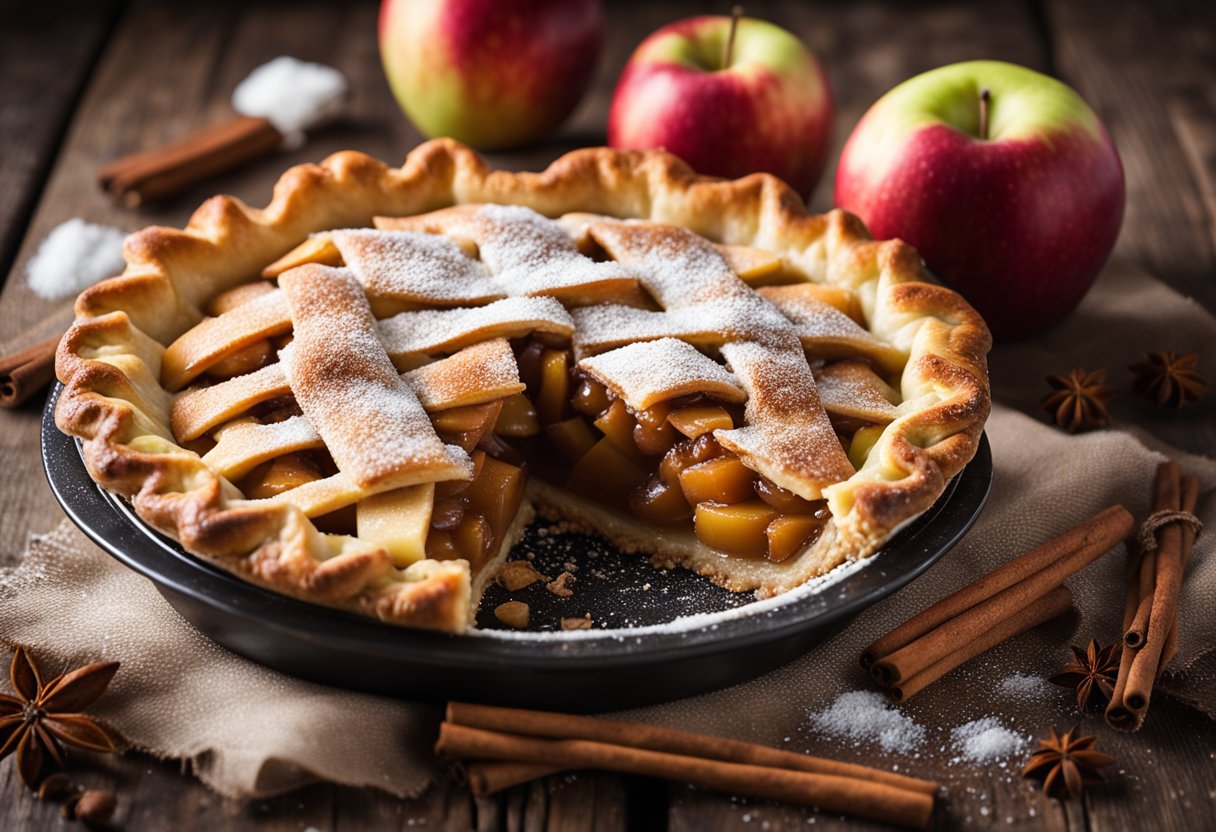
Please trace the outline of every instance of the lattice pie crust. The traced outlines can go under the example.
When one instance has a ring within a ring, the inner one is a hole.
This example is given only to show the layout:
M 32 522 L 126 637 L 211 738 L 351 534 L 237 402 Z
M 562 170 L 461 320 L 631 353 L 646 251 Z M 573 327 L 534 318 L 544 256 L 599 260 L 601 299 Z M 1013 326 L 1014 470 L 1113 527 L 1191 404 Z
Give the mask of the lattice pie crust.
M 732 590 L 768 595 L 791 589 L 849 559 L 871 555 L 899 528 L 929 507 L 974 453 L 990 405 L 985 359 L 991 341 L 983 321 L 958 295 L 929 281 L 916 253 L 902 241 L 871 242 L 859 220 L 840 211 L 809 216 L 794 192 L 767 174 L 726 182 L 700 177 L 666 153 L 591 149 L 572 152 L 541 173 L 492 172 L 474 152 L 441 139 L 420 146 L 398 170 L 351 151 L 287 171 L 265 210 L 223 196 L 206 201 L 183 230 L 151 227 L 127 239 L 125 273 L 85 291 L 57 357 L 60 429 L 81 439 L 86 465 L 99 484 L 130 499 L 138 515 L 194 553 L 273 590 L 403 624 L 454 631 L 468 627 L 482 590 L 535 510 L 592 529 L 662 565 L 689 567 Z

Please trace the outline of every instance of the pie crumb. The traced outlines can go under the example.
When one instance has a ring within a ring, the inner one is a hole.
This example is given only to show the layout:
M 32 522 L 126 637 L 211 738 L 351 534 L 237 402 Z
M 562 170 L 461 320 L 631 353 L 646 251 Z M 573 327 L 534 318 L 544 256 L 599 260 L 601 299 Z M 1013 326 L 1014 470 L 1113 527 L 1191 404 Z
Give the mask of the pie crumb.
M 562 631 L 579 630 L 586 630 L 591 628 L 592 624 L 592 618 L 590 612 L 581 617 L 561 618 L 560 624 Z
M 566 598 L 573 595 L 573 591 L 569 588 L 568 584 L 574 582 L 576 579 L 572 573 L 568 571 L 564 571 L 556 578 L 545 585 L 550 592 L 559 597 Z
M 503 624 L 516 629 L 526 629 L 529 625 L 530 608 L 527 604 L 519 601 L 508 601 L 495 608 L 494 613 L 496 618 Z
M 550 581 L 549 577 L 538 572 L 529 560 L 515 560 L 504 563 L 497 576 L 497 580 L 510 592 L 514 592 L 529 586 L 538 581 Z

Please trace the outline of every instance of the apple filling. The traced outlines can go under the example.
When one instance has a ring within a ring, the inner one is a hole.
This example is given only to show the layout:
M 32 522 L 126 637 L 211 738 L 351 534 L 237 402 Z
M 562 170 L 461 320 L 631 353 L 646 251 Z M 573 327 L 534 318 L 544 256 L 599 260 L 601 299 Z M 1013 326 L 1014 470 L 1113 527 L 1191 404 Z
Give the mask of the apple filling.
M 518 349 L 518 361 L 527 392 L 505 402 L 496 430 L 504 436 L 536 437 L 525 444 L 537 474 L 656 528 L 690 528 L 704 545 L 733 556 L 782 562 L 799 553 L 818 538 L 829 516 L 825 501 L 808 501 L 758 474 L 714 440 L 713 431 L 741 424 L 742 408 L 700 395 L 681 396 L 636 412 L 593 378 L 573 368 L 569 348 L 532 338 Z

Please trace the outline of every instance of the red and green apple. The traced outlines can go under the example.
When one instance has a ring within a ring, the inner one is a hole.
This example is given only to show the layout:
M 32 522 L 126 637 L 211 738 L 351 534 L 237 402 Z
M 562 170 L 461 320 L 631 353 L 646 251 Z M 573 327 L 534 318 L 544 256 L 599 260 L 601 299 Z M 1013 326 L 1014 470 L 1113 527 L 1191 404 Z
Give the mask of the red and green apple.
M 740 17 L 731 43 L 731 16 L 699 16 L 672 23 L 651 34 L 635 50 L 616 86 L 609 117 L 608 138 L 610 146 L 630 148 L 661 148 L 678 155 L 700 173 L 733 178 L 761 170 L 777 175 L 806 197 L 810 195 L 824 167 L 830 143 L 834 114 L 833 101 L 826 76 L 817 59 L 797 37 L 772 23 Z
M 859 215 L 876 238 L 901 238 L 915 247 L 935 274 L 957 289 L 978 309 L 998 338 L 1025 337 L 1042 331 L 1069 315 L 1087 292 L 1114 246 L 1121 225 L 1125 201 L 1124 175 L 1116 147 L 1095 113 L 1075 91 L 1059 81 L 1023 67 L 997 61 L 975 61 L 946 66 L 919 75 L 894 88 L 870 108 L 847 141 L 837 171 L 834 196 L 837 206 Z
M 388 81 L 399 104 L 420 131 L 429 136 L 450 136 L 480 149 L 500 149 L 534 142 L 554 130 L 578 105 L 594 73 L 603 37 L 603 11 L 599 0 L 384 0 L 380 10 L 379 33 L 381 55 Z

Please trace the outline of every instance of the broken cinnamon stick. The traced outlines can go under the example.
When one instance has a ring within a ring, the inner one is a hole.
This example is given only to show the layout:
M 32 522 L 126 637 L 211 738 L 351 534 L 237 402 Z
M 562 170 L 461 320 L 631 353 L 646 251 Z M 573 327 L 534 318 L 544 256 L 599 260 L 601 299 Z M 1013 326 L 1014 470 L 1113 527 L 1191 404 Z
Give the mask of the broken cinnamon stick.
M 241 116 L 192 133 L 166 146 L 120 158 L 103 167 L 99 173 L 99 183 L 106 192 L 126 206 L 133 207 L 170 196 L 194 184 L 263 156 L 271 154 L 282 145 L 285 136 L 266 118 Z
M 651 724 L 626 722 L 593 717 L 464 703 L 450 702 L 447 707 L 446 720 L 454 725 L 554 739 L 579 739 L 611 743 L 636 748 L 745 764 L 783 768 L 819 774 L 857 778 L 931 795 L 936 794 L 938 787 L 936 783 L 860 765 L 786 751 L 759 744 L 693 733 Z
M 925 828 L 932 813 L 934 798 L 922 792 L 856 778 L 730 762 L 581 739 L 550 739 L 480 729 L 444 722 L 434 751 L 441 756 L 461 759 L 502 760 L 557 765 L 572 769 L 589 768 L 674 780 L 726 793 L 803 805 L 916 828 Z
M 933 663 L 923 670 L 888 689 L 887 694 L 895 702 L 905 701 L 955 668 L 1013 636 L 1030 629 L 1062 614 L 1072 607 L 1072 594 L 1065 586 L 1059 586 L 1005 619 L 977 638 Z
M 1061 585 L 1063 581 L 1128 537 L 1134 528 L 1134 520 L 1123 506 L 1113 506 L 1073 529 L 1001 567 L 932 606 L 871 646 L 867 653 L 875 657 L 870 666 L 871 674 L 881 687 L 888 688 L 920 673 L 959 648 L 974 641 Z M 900 645 L 884 655 L 883 650 L 890 644 Z
M 1091 548 L 1105 545 L 1107 550 L 1130 534 L 1135 522 L 1123 506 L 1115 505 L 1079 525 L 1001 566 L 964 588 L 941 600 L 871 644 L 861 655 L 861 665 L 868 669 L 880 658 L 892 653 L 1027 577 L 1058 561 L 1065 555 L 1082 547 Z

